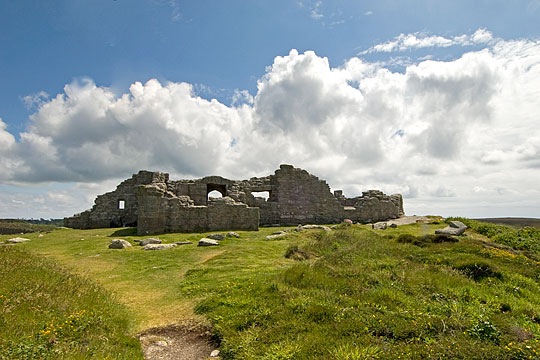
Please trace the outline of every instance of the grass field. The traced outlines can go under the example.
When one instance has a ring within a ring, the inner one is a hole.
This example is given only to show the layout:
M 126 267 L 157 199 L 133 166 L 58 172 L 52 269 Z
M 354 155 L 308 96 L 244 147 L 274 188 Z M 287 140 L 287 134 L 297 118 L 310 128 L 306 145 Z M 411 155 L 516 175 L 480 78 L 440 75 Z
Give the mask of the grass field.
M 372 231 L 366 226 L 353 225 L 327 233 L 320 230 L 305 231 L 269 241 L 264 238 L 276 228 L 264 228 L 257 232 L 240 232 L 241 237 L 223 240 L 219 247 L 205 248 L 186 245 L 163 251 L 144 251 L 132 241 L 139 238 L 132 229 L 57 230 L 39 238 L 37 234 L 26 235 L 33 241 L 15 246 L 38 256 L 50 259 L 79 277 L 88 278 L 113 295 L 123 308 L 117 314 L 126 316 L 133 321 L 124 328 L 125 334 L 134 334 L 148 328 L 191 320 L 210 322 L 221 343 L 222 356 L 227 359 L 496 359 L 519 359 L 540 358 L 540 267 L 535 241 L 540 242 L 533 232 L 526 240 L 528 245 L 520 247 L 522 235 L 509 237 L 515 247 L 499 243 L 491 242 L 487 236 L 497 238 L 497 234 L 469 232 L 457 242 L 439 242 L 432 238 L 418 238 L 446 225 L 442 223 L 408 225 L 382 231 Z M 159 236 L 165 242 L 184 240 L 196 241 L 205 234 L 168 234 Z M 124 238 L 135 246 L 125 250 L 110 250 L 106 247 L 112 238 Z M 0 235 L 0 241 L 9 237 Z

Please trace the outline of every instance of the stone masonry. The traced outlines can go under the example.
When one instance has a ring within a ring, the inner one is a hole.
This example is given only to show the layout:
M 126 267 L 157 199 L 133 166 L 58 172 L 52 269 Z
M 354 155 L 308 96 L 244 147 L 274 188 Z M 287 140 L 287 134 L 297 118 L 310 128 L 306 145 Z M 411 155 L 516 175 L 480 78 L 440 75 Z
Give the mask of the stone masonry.
M 367 223 L 397 218 L 404 214 L 402 196 L 398 194 L 388 196 L 377 190 L 370 190 L 357 197 L 347 199 L 339 189 L 332 194 L 327 183 L 304 170 L 288 165 L 282 165 L 273 175 L 245 180 L 231 180 L 216 176 L 211 176 L 200 179 L 171 181 L 168 174 L 157 172 L 141 171 L 121 183 L 114 191 L 98 196 L 92 209 L 65 219 L 65 226 L 82 229 L 127 226 L 137 226 L 138 234 L 142 235 L 169 232 L 199 232 L 223 230 L 257 230 L 259 226 L 277 225 L 322 224 L 338 223 L 346 219 Z M 222 194 L 222 198 L 209 198 L 208 194 L 215 190 Z M 255 195 L 265 191 L 268 195 L 267 199 Z

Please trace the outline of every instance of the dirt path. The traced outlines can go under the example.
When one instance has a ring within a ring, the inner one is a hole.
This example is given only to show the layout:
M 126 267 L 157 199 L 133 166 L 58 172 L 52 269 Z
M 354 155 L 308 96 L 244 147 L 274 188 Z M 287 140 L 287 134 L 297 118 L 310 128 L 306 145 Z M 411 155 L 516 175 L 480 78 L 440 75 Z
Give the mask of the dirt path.
M 185 325 L 180 325 L 149 329 L 139 335 L 145 358 L 148 360 L 190 360 L 213 359 L 221 359 L 216 353 L 217 346 L 209 329 L 197 324 L 187 324 Z

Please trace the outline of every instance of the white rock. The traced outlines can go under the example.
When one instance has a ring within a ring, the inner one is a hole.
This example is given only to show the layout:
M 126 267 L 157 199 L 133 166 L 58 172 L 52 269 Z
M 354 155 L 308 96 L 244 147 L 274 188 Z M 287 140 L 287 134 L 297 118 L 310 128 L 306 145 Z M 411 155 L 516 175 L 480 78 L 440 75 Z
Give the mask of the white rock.
M 128 241 L 121 239 L 113 239 L 109 245 L 109 249 L 122 249 L 126 248 L 131 247 L 131 245 Z
M 219 245 L 218 241 L 213 239 L 205 238 L 203 238 L 199 240 L 198 246 L 215 246 Z
M 144 250 L 163 250 L 172 248 L 177 246 L 177 245 L 173 243 L 174 244 L 148 244 L 143 247 Z
M 218 357 L 220 353 L 220 351 L 218 350 L 213 350 L 210 355 L 210 357 Z
M 8 238 L 7 243 L 20 243 L 30 241 L 30 239 L 29 239 L 18 237 L 10 239 L 9 240 Z

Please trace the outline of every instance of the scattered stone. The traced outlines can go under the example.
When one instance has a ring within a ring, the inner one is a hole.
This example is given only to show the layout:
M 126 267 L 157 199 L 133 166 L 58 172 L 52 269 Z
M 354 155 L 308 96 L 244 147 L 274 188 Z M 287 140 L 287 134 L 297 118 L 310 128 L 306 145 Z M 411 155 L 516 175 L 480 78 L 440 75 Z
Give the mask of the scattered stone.
M 38 236 L 39 238 L 40 236 L 40 238 L 44 236 L 44 235 L 40 233 Z
M 174 243 L 170 244 L 148 244 L 143 247 L 143 250 L 163 250 L 172 248 L 178 246 Z
M 303 231 L 304 229 L 302 225 L 300 223 L 294 230 L 294 231 L 299 232 Z
M 210 353 L 210 357 L 218 357 L 220 353 L 220 351 L 218 350 L 214 350 Z
M 161 244 L 162 242 L 162 240 L 155 238 L 148 238 L 144 239 L 139 242 L 140 246 L 145 246 L 149 244 Z
M 435 234 L 441 234 L 458 236 L 463 234 L 467 228 L 467 226 L 463 223 L 459 221 L 451 221 L 448 226 L 443 229 L 439 229 L 435 231 Z
M 113 239 L 109 245 L 108 248 L 111 249 L 124 249 L 132 246 L 128 241 L 121 239 Z
M 221 241 L 225 239 L 225 236 L 222 234 L 218 233 L 214 233 L 206 236 L 207 239 L 211 239 L 219 241 Z
M 303 229 L 320 229 L 326 231 L 330 231 L 332 230 L 328 227 L 323 225 L 305 225 L 304 224 Z
M 2 241 L 0 241 L 0 245 L 3 244 L 5 243 Z
M 372 225 L 372 229 L 377 230 L 386 230 L 387 228 L 387 223 L 385 222 L 379 222 Z
M 334 230 L 338 229 L 338 225 L 335 225 L 331 226 L 331 229 Z
M 208 238 L 203 238 L 199 240 L 198 245 L 199 246 L 218 246 L 219 244 L 217 240 Z
M 283 236 L 287 235 L 287 232 L 283 232 L 282 230 L 282 232 L 273 234 L 271 235 L 266 236 L 265 239 L 267 240 L 271 240 L 277 238 L 283 237 Z
M 137 243 L 139 243 L 143 240 L 139 239 L 134 239 L 133 241 Z
M 344 218 L 343 223 L 346 223 L 352 225 L 353 223 L 353 221 L 349 219 L 345 219 Z
M 18 237 L 17 237 L 15 238 L 9 239 L 5 242 L 9 243 L 13 243 L 13 244 L 17 243 L 21 243 L 29 241 L 32 241 L 29 239 Z
M 179 241 L 174 243 L 177 245 L 184 245 L 193 244 L 193 242 L 189 241 Z
M 164 347 L 168 346 L 168 342 L 167 342 L 163 340 L 159 340 L 161 341 L 156 341 L 155 344 L 157 346 Z
M 396 228 L 399 226 L 397 224 L 393 223 L 388 226 L 390 228 Z
M 228 232 L 226 235 L 226 237 L 233 237 L 238 238 L 241 236 L 238 233 L 234 232 Z
M 280 235 L 285 234 L 285 231 L 277 231 L 271 234 L 272 235 Z

